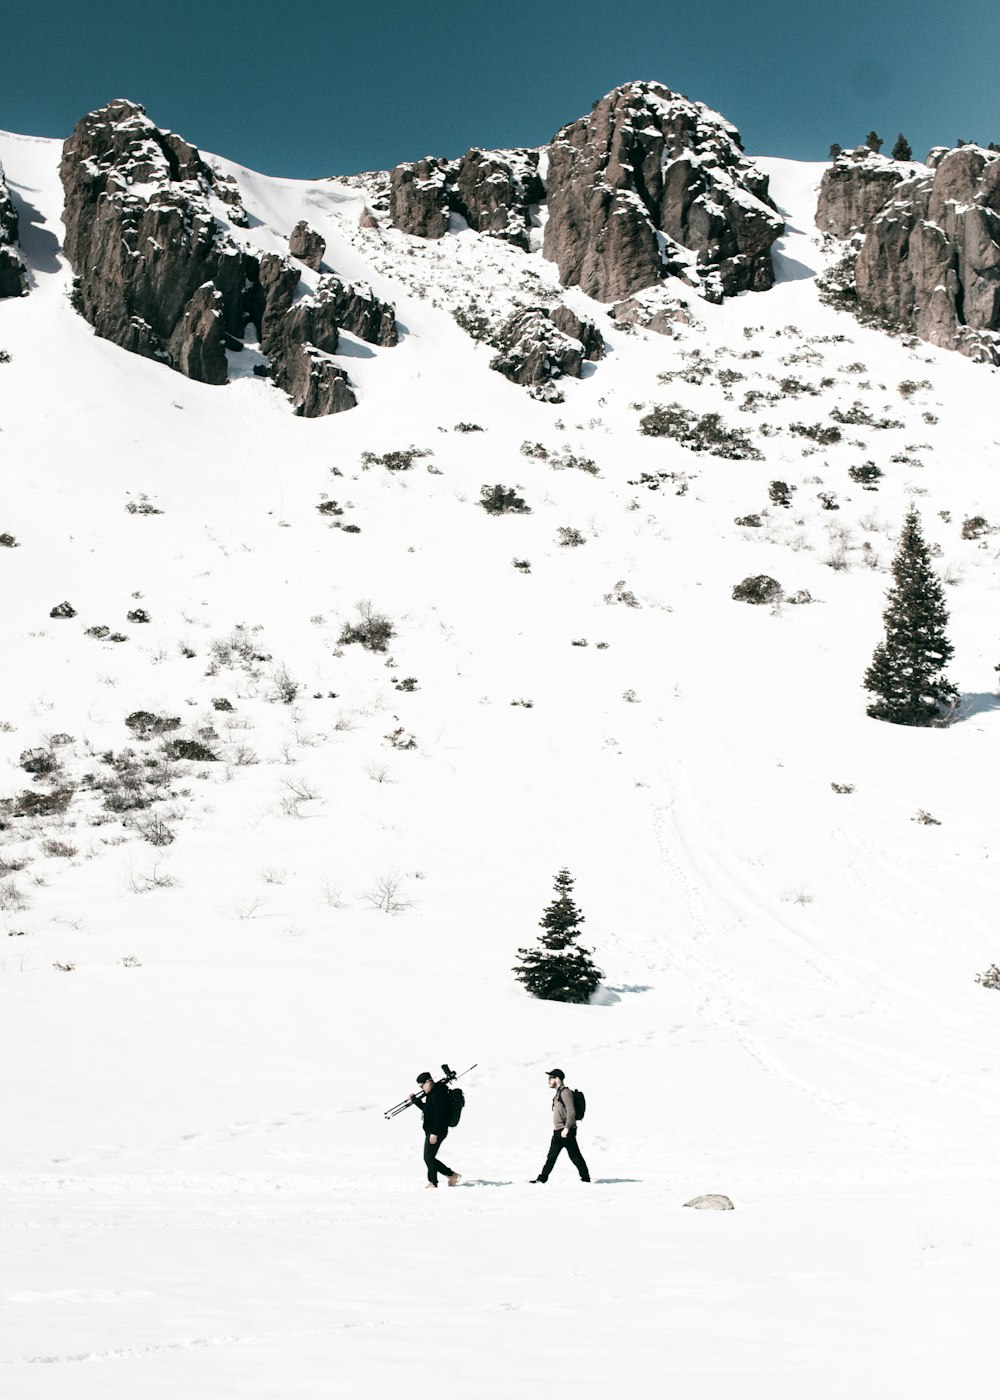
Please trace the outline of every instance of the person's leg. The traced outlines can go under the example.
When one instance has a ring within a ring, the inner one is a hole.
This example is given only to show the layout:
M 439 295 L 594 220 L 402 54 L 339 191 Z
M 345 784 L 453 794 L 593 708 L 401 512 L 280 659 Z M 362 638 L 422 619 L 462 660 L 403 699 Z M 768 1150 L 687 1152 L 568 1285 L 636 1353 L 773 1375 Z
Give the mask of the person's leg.
M 546 1161 L 536 1181 L 546 1182 L 562 1149 L 566 1145 L 567 1139 L 562 1138 L 561 1131 L 557 1130 L 553 1132 L 548 1154 Z
M 576 1130 L 572 1129 L 564 1143 L 570 1159 L 577 1168 L 581 1179 L 586 1182 L 590 1182 L 590 1175 L 589 1170 L 580 1150 L 577 1140 Z
M 436 1144 L 431 1143 L 429 1134 L 425 1134 L 424 1161 L 427 1168 L 428 1183 L 437 1185 L 437 1177 L 439 1173 L 449 1177 L 453 1175 L 452 1169 L 438 1159 L 437 1152 L 447 1135 L 446 1131 L 438 1135 L 438 1140 Z

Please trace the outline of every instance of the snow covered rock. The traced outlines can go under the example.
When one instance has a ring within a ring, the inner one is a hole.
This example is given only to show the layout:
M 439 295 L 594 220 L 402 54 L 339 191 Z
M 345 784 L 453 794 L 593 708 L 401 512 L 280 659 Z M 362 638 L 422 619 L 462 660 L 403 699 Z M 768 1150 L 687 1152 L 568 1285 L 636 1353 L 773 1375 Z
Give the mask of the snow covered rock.
M 474 231 L 504 240 L 527 251 L 529 245 L 530 207 L 544 199 L 544 187 L 538 174 L 539 152 L 533 151 L 486 152 L 474 147 L 456 162 L 430 157 L 415 163 L 406 163 L 396 167 L 390 175 L 390 218 L 394 226 L 411 235 L 436 239 L 448 232 L 451 212 L 460 216 Z
M 392 170 L 390 180 L 390 218 L 394 226 L 411 235 L 434 239 L 441 238 L 447 233 L 449 225 L 449 210 L 445 178 L 449 162 L 429 157 L 416 162 L 401 164 Z
M 378 345 L 396 344 L 395 309 L 373 297 L 368 288 L 347 286 L 336 276 L 321 277 L 313 292 L 295 300 L 303 273 L 282 256 L 252 252 L 234 238 L 225 225 L 246 226 L 247 220 L 235 182 L 212 169 L 193 146 L 155 126 L 138 104 L 119 100 L 82 118 L 65 144 L 60 172 L 65 192 L 66 253 L 76 273 L 76 305 L 98 334 L 133 352 L 160 360 L 190 378 L 218 386 L 228 381 L 226 349 L 240 350 L 248 321 L 257 327 L 261 349 L 271 360 L 274 381 L 290 394 L 297 413 L 313 417 L 355 406 L 344 371 L 328 360 L 337 347 L 339 325 Z M 302 222 L 293 230 L 289 250 L 315 271 L 326 248 L 320 235 Z
M 603 355 L 604 343 L 592 322 L 582 320 L 566 307 L 559 306 L 550 311 L 535 307 L 516 311 L 503 323 L 495 339 L 498 352 L 490 366 L 517 385 L 537 386 L 565 376 L 580 378 L 584 358 L 597 359 Z
M 841 153 L 823 175 L 820 186 L 816 215 L 817 227 L 839 238 L 847 238 L 856 233 L 863 233 L 873 219 L 893 196 L 896 189 L 915 170 L 911 164 L 892 160 L 874 152 L 867 145 Z
M 293 229 L 289 238 L 289 251 L 292 256 L 303 262 L 306 266 L 315 271 L 319 271 L 326 246 L 324 238 L 304 220 L 300 220 Z
M 694 1198 L 683 1204 L 687 1207 L 699 1210 L 712 1210 L 727 1211 L 735 1208 L 732 1202 L 727 1196 L 716 1193 L 707 1193 Z
M 855 268 L 856 291 L 861 307 L 897 323 L 934 345 L 958 350 L 972 358 L 1000 365 L 1000 153 L 965 145 L 942 156 L 934 167 L 899 185 L 891 199 L 869 225 Z
M 18 250 L 18 216 L 6 184 L 3 168 L 0 165 L 0 298 L 20 296 L 26 293 L 28 288 L 23 261 Z
M 656 283 L 667 273 L 686 274 L 710 300 L 745 290 L 766 290 L 775 280 L 769 251 L 784 227 L 768 199 L 767 179 L 744 155 L 738 131 L 720 115 L 655 83 L 635 82 L 611 91 L 588 115 L 562 128 L 549 147 L 546 183 L 549 216 L 545 228 L 543 254 L 558 264 L 560 280 L 602 301 L 620 301 Z
M 65 193 L 65 252 L 77 276 L 77 307 L 99 335 L 133 352 L 161 360 L 191 377 L 216 385 L 227 382 L 225 358 L 217 350 L 221 331 L 239 340 L 243 331 L 244 255 L 225 235 L 209 207 L 216 176 L 193 146 L 157 128 L 138 105 L 120 99 L 82 118 L 65 144 L 60 171 Z M 207 313 L 204 287 L 211 283 L 220 296 L 214 307 L 220 323 Z

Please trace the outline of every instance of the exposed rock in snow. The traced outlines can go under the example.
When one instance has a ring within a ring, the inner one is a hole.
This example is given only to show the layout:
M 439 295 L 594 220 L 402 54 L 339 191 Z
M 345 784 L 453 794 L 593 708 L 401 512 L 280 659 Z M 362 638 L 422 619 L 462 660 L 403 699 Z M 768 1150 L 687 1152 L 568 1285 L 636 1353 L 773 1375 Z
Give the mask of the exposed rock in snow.
M 18 241 L 18 216 L 6 184 L 3 168 L 0 165 L 0 298 L 21 296 L 29 290 L 23 262 L 17 247 Z
M 913 164 L 895 161 L 874 152 L 866 145 L 842 153 L 824 173 L 821 181 L 815 222 L 821 230 L 842 238 L 864 231 L 893 195 L 898 185 L 914 173 Z
M 99 335 L 134 352 L 160 360 L 192 379 L 215 385 L 227 382 L 226 348 L 240 349 L 247 322 L 257 325 L 262 351 L 271 359 L 275 381 L 291 395 L 297 412 L 312 417 L 354 405 L 343 370 L 330 364 L 341 322 L 360 337 L 381 345 L 396 344 L 394 309 L 373 297 L 366 288 L 345 286 L 337 277 L 321 278 L 314 292 L 293 303 L 302 276 L 299 269 L 275 254 L 258 255 L 235 240 L 224 225 L 248 223 L 235 182 L 212 169 L 189 143 L 156 127 L 137 104 L 119 100 L 82 118 L 64 147 L 60 172 L 65 192 L 66 253 L 77 275 L 77 306 Z M 316 270 L 326 247 L 320 235 L 300 221 L 289 240 L 292 254 Z
M 294 227 L 289 238 L 289 253 L 314 271 L 319 271 L 327 244 L 322 236 L 305 221 L 301 220 Z
M 448 232 L 450 213 L 458 214 L 474 231 L 507 241 L 527 250 L 529 245 L 530 207 L 544 198 L 544 187 L 538 174 L 539 152 L 533 151 L 486 152 L 473 147 L 457 162 L 429 157 L 415 163 L 406 163 L 396 167 L 390 176 L 390 216 L 392 223 L 406 233 L 428 238 L 441 238 Z
M 632 83 L 611 92 L 586 116 L 560 130 L 549 148 L 546 181 L 549 215 L 544 234 L 544 255 L 557 263 L 563 285 L 577 285 L 600 301 L 618 301 L 654 284 L 667 273 L 687 273 L 712 300 L 743 290 L 765 290 L 774 283 L 770 251 L 784 224 L 768 201 L 767 180 L 744 155 L 738 131 L 720 115 L 655 83 Z
M 392 170 L 390 192 L 390 216 L 392 223 L 406 233 L 425 238 L 441 238 L 447 233 L 449 225 L 448 201 L 445 180 L 448 162 L 433 158 L 426 158 L 417 162 L 401 164 Z
M 947 152 L 933 169 L 899 185 L 891 199 L 869 225 L 855 268 L 857 295 L 863 308 L 899 323 L 934 345 L 958 350 L 972 358 L 1000 363 L 1000 154 L 970 145 Z
M 684 1203 L 686 1207 L 702 1210 L 731 1210 L 735 1208 L 732 1202 L 727 1196 L 716 1193 L 708 1193 L 696 1197 Z
M 582 320 L 566 307 L 560 305 L 551 312 L 541 308 L 529 308 L 516 311 L 502 325 L 496 337 L 498 353 L 491 362 L 491 367 L 513 382 L 522 385 L 537 386 L 565 376 L 580 378 L 584 358 L 597 359 L 603 354 L 603 341 L 593 323 Z

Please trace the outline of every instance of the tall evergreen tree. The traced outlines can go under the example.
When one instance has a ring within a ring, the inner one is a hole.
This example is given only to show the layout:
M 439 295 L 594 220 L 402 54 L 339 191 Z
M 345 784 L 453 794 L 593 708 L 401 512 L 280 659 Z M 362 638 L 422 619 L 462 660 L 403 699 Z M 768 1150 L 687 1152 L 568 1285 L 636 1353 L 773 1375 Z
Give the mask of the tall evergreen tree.
M 868 715 L 897 724 L 920 726 L 932 725 L 953 708 L 959 692 L 946 678 L 943 670 L 955 651 L 946 634 L 948 618 L 942 586 L 931 566 L 929 551 L 922 535 L 918 513 L 912 506 L 905 517 L 899 548 L 892 565 L 894 584 L 887 593 L 887 606 L 884 613 L 885 640 L 877 646 L 862 684 L 875 698 L 867 708 Z
M 902 133 L 900 132 L 892 149 L 892 159 L 898 161 L 908 161 L 912 160 L 912 149 Z
M 568 869 L 562 868 L 555 878 L 555 899 L 544 911 L 539 924 L 543 931 L 535 948 L 518 948 L 518 964 L 511 970 L 533 997 L 569 1003 L 586 1003 L 600 983 L 601 972 L 594 964 L 590 950 L 578 945 L 584 916 L 573 901 L 572 892 L 574 881 Z

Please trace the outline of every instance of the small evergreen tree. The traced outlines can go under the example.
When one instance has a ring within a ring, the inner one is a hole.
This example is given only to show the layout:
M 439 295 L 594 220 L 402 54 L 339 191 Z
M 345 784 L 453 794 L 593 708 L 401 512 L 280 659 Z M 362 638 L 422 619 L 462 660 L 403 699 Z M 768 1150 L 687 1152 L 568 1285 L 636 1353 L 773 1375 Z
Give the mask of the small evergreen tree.
M 842 153 L 842 148 L 839 143 L 835 142 L 831 144 L 829 151 L 829 160 L 834 161 L 838 159 Z
M 600 983 L 601 972 L 594 964 L 590 950 L 578 945 L 583 915 L 571 897 L 574 881 L 568 869 L 562 868 L 555 878 L 555 898 L 544 912 L 539 924 L 543 931 L 535 948 L 518 948 L 518 964 L 512 970 L 531 995 L 540 999 L 571 1003 L 586 1003 Z
M 876 697 L 866 710 L 869 716 L 899 724 L 923 727 L 934 723 L 953 708 L 957 698 L 957 689 L 947 680 L 943 669 L 955 651 L 946 634 L 948 617 L 942 585 L 934 573 L 916 509 L 911 507 L 905 519 L 899 547 L 892 565 L 894 584 L 887 593 L 887 606 L 884 613 L 885 640 L 877 646 L 862 684 Z
M 900 161 L 908 161 L 912 160 L 912 148 L 900 131 L 891 153 L 893 160 Z
M 873 129 L 867 135 L 865 144 L 875 153 L 880 153 L 883 142 L 883 139 Z

